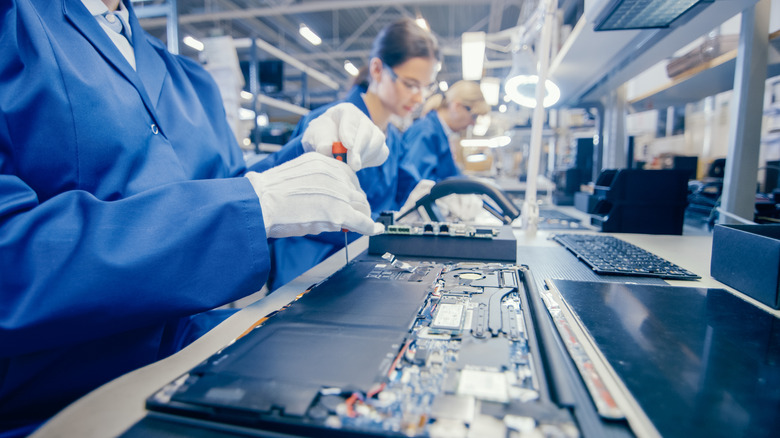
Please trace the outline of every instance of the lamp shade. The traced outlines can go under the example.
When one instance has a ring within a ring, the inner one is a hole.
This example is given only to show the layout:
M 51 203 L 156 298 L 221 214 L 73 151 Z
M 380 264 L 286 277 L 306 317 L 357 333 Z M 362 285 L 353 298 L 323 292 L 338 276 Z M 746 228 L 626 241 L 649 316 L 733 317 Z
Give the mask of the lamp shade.
M 508 75 L 505 81 L 504 88 L 506 96 L 512 101 L 522 106 L 532 108 L 536 107 L 536 86 L 538 82 L 537 65 L 537 60 L 530 46 L 524 44 L 518 46 L 513 52 L 513 57 L 512 66 Z M 549 79 L 545 81 L 545 96 L 543 103 L 543 107 L 549 107 L 557 103 L 560 97 L 560 89 Z

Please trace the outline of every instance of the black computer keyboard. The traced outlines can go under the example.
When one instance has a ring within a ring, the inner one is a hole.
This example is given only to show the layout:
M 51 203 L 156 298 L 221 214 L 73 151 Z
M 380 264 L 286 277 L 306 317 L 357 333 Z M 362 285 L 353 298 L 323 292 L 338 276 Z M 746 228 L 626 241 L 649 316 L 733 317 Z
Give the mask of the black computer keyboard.
M 637 246 L 609 235 L 591 234 L 554 234 L 551 239 L 561 244 L 589 266 L 598 274 L 654 277 L 679 280 L 695 280 L 701 277 Z

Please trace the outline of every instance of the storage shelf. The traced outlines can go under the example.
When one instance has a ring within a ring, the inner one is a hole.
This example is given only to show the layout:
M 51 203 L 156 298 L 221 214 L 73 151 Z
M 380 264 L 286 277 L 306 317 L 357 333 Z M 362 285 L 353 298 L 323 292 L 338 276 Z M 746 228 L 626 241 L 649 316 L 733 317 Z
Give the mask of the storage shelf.
M 696 66 L 684 72 L 658 88 L 629 101 L 629 103 L 635 111 L 642 111 L 677 106 L 699 101 L 707 97 L 732 89 L 734 83 L 737 49 L 725 53 L 709 61 Z M 780 42 L 780 32 L 775 32 L 768 37 L 770 41 L 768 59 L 767 78 L 780 74 L 780 53 L 776 47 Z
M 550 66 L 550 78 L 556 82 L 561 90 L 560 106 L 584 106 L 597 103 L 618 87 L 664 59 L 687 44 L 704 35 L 741 11 L 756 4 L 756 0 L 715 0 L 711 3 L 701 2 L 695 14 L 679 25 L 668 29 L 610 31 L 593 31 L 593 20 L 598 11 L 587 11 L 582 16 Z

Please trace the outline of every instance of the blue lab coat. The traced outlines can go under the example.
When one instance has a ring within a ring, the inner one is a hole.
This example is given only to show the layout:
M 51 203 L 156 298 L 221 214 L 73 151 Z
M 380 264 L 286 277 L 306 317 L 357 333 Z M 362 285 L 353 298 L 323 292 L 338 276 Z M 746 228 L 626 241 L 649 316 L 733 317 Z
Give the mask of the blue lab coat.
M 135 72 L 80 0 L 6 0 L 0 6 L 0 314 L 0 433 L 40 422 L 80 396 L 115 377 L 169 355 L 213 325 L 213 320 L 194 328 L 190 316 L 238 299 L 262 288 L 269 270 L 269 251 L 259 201 L 244 173 L 242 154 L 227 123 L 218 89 L 208 73 L 193 61 L 169 54 L 164 45 L 144 32 L 128 3 L 137 68 Z
M 404 159 L 401 165 L 409 176 L 400 182 L 399 191 L 408 194 L 421 179 L 428 179 L 437 182 L 449 177 L 462 174 L 455 162 L 451 151 L 449 140 L 436 111 L 431 111 L 423 117 L 414 122 L 403 134 L 403 139 L 407 149 Z
M 327 232 L 314 236 L 292 237 L 280 239 L 271 239 L 272 268 L 268 284 L 270 290 L 274 290 L 290 281 L 345 246 L 344 233 L 338 232 Z M 390 152 L 386 161 L 380 166 L 361 169 L 357 174 L 362 190 L 366 193 L 372 212 L 372 216 L 375 220 L 382 211 L 398 210 L 403 204 L 405 197 L 400 198 L 398 191 L 399 174 L 404 171 L 398 167 L 404 151 L 401 134 L 395 126 L 388 124 L 386 135 L 386 142 Z M 301 137 L 310 122 L 336 104 L 346 102 L 354 104 L 365 114 L 371 117 L 361 95 L 367 90 L 359 86 L 354 86 L 344 100 L 320 107 L 308 114 L 300 120 L 293 133 L 293 139 L 278 152 L 261 163 L 265 166 L 272 165 L 278 161 L 283 161 L 302 152 Z M 348 233 L 350 242 L 360 236 L 355 233 Z

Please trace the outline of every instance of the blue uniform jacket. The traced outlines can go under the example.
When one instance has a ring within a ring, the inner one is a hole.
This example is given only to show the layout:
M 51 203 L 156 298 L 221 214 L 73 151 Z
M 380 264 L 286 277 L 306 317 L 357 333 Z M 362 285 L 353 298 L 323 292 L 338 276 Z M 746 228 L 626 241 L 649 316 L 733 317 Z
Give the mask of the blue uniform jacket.
M 0 3 L 0 308 L 0 432 L 41 421 L 90 390 L 122 374 L 166 356 L 182 346 L 182 330 L 188 328 L 189 316 L 224 304 L 261 289 L 268 275 L 269 255 L 260 204 L 247 178 L 239 177 L 245 170 L 242 155 L 228 126 L 216 84 L 197 63 L 168 53 L 163 45 L 142 30 L 128 2 L 137 67 L 134 71 L 80 0 L 7 0 Z
M 272 267 L 268 285 L 272 291 L 285 284 L 342 248 L 344 244 L 344 234 L 340 232 L 328 232 L 314 236 L 294 237 L 279 239 L 271 239 Z M 372 210 L 372 216 L 375 220 L 382 211 L 398 210 L 406 198 L 399 199 L 398 189 L 399 173 L 404 171 L 399 168 L 404 149 L 400 133 L 396 127 L 390 124 L 387 129 L 386 140 L 390 153 L 388 159 L 380 166 L 361 169 L 357 174 L 362 189 L 366 195 Z M 352 103 L 368 116 L 370 115 L 361 95 L 366 89 L 355 85 L 345 99 L 316 109 L 300 120 L 293 133 L 294 138 L 278 152 L 261 163 L 265 166 L 273 165 L 276 161 L 284 161 L 295 155 L 302 153 L 301 137 L 309 123 L 332 106 L 342 102 Z M 351 241 L 360 236 L 355 233 L 348 233 Z
M 438 182 L 449 177 L 462 174 L 453 159 L 448 138 L 436 112 L 431 110 L 428 114 L 414 122 L 403 134 L 403 139 L 407 149 L 404 159 L 401 165 L 409 176 L 400 182 L 399 191 L 408 195 L 417 183 L 424 178 Z

